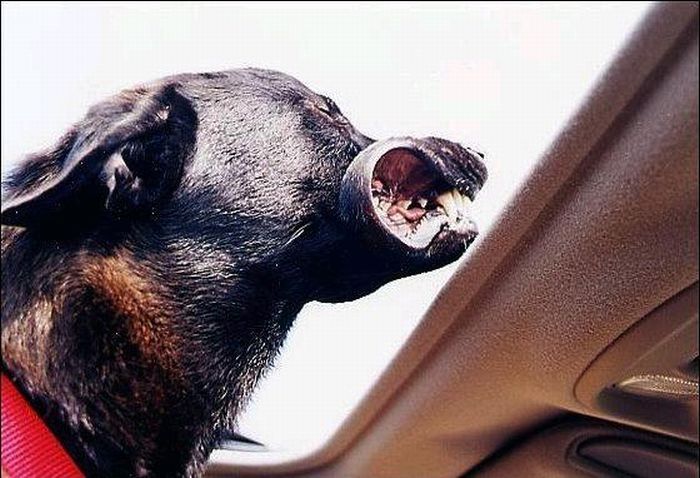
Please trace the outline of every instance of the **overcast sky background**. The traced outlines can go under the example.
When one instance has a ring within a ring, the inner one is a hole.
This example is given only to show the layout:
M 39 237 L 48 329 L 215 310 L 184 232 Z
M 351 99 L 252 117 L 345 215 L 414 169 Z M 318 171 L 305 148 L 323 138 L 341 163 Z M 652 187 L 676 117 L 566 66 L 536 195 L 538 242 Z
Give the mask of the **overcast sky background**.
M 476 204 L 476 218 L 486 238 L 494 218 L 594 81 L 649 5 L 638 2 L 560 4 L 487 3 L 451 4 L 245 4 L 201 3 L 61 4 L 53 3 L 2 3 L 2 89 L 1 118 L 3 175 L 15 159 L 52 143 L 97 100 L 137 83 L 174 73 L 222 70 L 247 66 L 267 67 L 290 73 L 315 90 L 332 96 L 353 124 L 371 137 L 384 138 L 394 135 L 441 136 L 486 151 L 490 177 Z M 261 384 L 241 422 L 240 431 L 276 449 L 307 452 L 323 444 L 363 396 L 421 318 L 436 293 L 456 268 L 456 263 L 436 272 L 398 281 L 359 301 L 338 305 L 309 304 L 300 315 L 275 368 Z

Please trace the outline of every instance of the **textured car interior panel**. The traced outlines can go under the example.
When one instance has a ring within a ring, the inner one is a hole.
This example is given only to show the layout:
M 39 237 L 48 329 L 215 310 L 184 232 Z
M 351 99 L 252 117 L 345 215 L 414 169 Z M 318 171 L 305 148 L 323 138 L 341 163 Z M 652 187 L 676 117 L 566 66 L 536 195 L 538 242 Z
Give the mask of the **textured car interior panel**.
M 547 427 L 528 438 L 525 442 L 507 450 L 466 476 L 483 478 L 516 477 L 608 477 L 631 476 L 649 478 L 661 477 L 690 478 L 697 476 L 698 449 L 693 444 L 597 420 L 578 417 L 569 417 L 561 422 Z
M 638 322 L 604 351 L 589 367 L 576 385 L 576 395 L 582 403 L 599 413 L 630 424 L 697 442 L 698 438 L 698 376 L 693 374 L 691 365 L 698 355 L 698 283 L 696 283 L 667 301 Z
M 541 160 L 513 202 L 507 206 L 498 222 L 477 244 L 378 383 L 327 446 L 312 455 L 260 465 L 229 466 L 225 452 L 215 452 L 209 470 L 210 475 L 346 477 L 457 477 L 470 470 L 489 476 L 620 476 L 626 462 L 650 463 L 679 477 L 697 472 L 697 414 L 684 415 L 683 424 L 611 405 L 605 394 L 619 382 L 639 374 L 669 374 L 697 381 L 697 343 L 686 338 L 679 357 L 670 352 L 657 354 L 659 368 L 649 367 L 643 358 L 697 317 L 698 247 L 698 5 L 690 2 L 656 5 Z M 546 423 L 573 415 L 592 417 L 558 428 L 543 438 L 536 434 Z M 660 321 L 673 322 L 670 328 L 638 325 Z M 651 327 L 652 332 L 635 335 L 641 327 Z M 578 448 L 572 456 L 569 448 L 576 439 Z M 677 299 L 685 302 L 667 314 Z M 623 359 L 625 366 L 609 366 Z

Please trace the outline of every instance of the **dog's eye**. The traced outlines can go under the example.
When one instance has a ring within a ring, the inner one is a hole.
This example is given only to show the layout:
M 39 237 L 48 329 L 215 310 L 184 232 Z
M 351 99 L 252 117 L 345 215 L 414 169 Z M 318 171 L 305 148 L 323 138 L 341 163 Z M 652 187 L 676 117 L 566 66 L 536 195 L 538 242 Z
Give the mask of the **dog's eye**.
M 348 123 L 347 119 L 343 116 L 340 110 L 336 104 L 333 100 L 325 96 L 321 96 L 324 101 L 318 105 L 318 109 L 335 121 L 339 123 L 344 124 Z
M 329 116 L 333 116 L 335 114 L 339 112 L 336 104 L 329 98 L 321 95 L 323 101 L 318 103 L 318 109 L 324 113 Z

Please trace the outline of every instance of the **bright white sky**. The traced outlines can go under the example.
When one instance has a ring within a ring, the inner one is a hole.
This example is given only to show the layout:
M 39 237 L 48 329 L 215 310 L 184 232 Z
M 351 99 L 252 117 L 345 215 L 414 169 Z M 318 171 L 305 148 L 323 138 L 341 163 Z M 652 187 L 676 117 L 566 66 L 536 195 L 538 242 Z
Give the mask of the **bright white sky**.
M 74 121 L 80 118 L 91 104 L 120 89 L 168 74 L 256 66 L 277 69 L 294 75 L 313 89 L 330 95 L 359 129 L 376 139 L 396 135 L 436 135 L 485 150 L 491 178 L 477 201 L 477 219 L 484 233 L 530 169 L 649 5 L 637 2 L 561 4 L 556 3 L 382 4 L 157 4 L 136 2 L 126 5 L 7 3 L 2 4 L 2 93 L 1 116 L 3 174 L 12 160 L 52 143 Z M 306 453 L 324 442 L 360 400 L 418 322 L 435 295 L 457 265 L 393 283 L 367 298 L 343 305 L 309 304 L 301 313 L 274 370 L 261 385 L 241 421 L 241 432 L 278 450 Z

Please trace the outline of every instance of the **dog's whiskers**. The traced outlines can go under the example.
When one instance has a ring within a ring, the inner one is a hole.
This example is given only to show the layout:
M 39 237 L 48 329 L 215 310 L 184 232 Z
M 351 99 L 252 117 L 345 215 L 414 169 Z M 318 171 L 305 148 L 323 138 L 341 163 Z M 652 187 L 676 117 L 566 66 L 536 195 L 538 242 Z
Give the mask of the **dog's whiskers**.
M 284 243 L 283 247 L 287 247 L 288 246 L 300 237 L 312 223 L 313 222 L 307 222 L 297 229 L 289 239 Z

